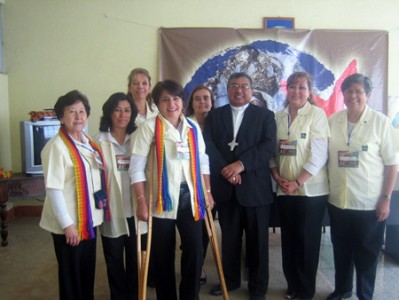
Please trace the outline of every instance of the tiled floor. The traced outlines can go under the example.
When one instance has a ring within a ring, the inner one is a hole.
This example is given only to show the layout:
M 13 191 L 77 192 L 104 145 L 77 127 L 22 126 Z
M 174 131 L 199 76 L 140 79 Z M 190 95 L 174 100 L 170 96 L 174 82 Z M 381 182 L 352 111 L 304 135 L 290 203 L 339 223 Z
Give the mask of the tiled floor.
M 0 300 L 29 299 L 53 300 L 58 298 L 57 277 L 57 267 L 50 235 L 38 227 L 39 218 L 23 217 L 16 219 L 9 223 L 9 247 L 0 247 Z M 376 286 L 374 299 L 399 299 L 399 265 L 386 255 L 382 254 L 378 270 Z M 334 272 L 332 256 L 332 248 L 328 231 L 322 236 L 321 255 L 317 280 L 317 291 L 314 299 L 324 299 L 333 290 L 334 280 Z M 276 233 L 270 233 L 270 279 L 269 290 L 267 299 L 284 299 L 285 283 L 281 268 L 280 237 L 278 229 Z M 103 256 L 100 242 L 98 243 L 98 251 L 95 296 L 97 300 L 109 299 L 109 293 Z M 217 300 L 223 298 L 210 296 L 208 291 L 218 282 L 216 270 L 211 253 L 209 250 L 205 267 L 208 277 L 208 283 L 201 288 L 201 299 Z M 244 277 L 242 288 L 229 294 L 230 300 L 249 299 L 246 290 L 246 282 Z M 153 289 L 148 289 L 148 299 L 155 299 L 155 293 Z M 358 299 L 354 295 L 351 299 Z

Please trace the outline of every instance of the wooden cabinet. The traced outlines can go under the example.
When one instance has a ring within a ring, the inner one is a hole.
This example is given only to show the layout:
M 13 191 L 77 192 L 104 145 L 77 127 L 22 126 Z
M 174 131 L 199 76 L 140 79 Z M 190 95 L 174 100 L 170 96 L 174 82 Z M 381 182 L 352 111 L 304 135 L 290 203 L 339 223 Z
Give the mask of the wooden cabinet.
M 24 174 L 20 173 L 19 174 L 15 174 L 10 178 L 0 178 L 0 210 L 1 230 L 0 228 L 1 236 L 1 246 L 8 246 L 8 239 L 7 206 L 8 201 L 13 198 L 25 198 L 36 197 L 45 195 L 45 189 L 44 180 L 43 176 L 28 176 Z

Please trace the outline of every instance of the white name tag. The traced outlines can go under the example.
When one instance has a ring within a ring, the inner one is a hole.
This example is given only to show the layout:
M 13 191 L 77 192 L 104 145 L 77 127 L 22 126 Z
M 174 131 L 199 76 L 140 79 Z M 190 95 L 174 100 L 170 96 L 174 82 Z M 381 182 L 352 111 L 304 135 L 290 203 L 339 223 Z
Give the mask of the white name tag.
M 117 169 L 119 171 L 127 171 L 129 169 L 130 161 L 130 156 L 124 155 L 116 155 L 116 159 Z
M 279 143 L 279 151 L 280 155 L 285 156 L 296 156 L 297 154 L 297 142 L 296 140 L 294 141 L 280 140 Z
M 358 168 L 359 166 L 359 151 L 352 152 L 344 151 L 338 151 L 338 167 L 351 168 Z
M 190 155 L 188 143 L 178 142 L 176 144 L 176 150 L 177 156 L 176 154 L 177 159 L 186 159 L 184 160 L 190 159 Z

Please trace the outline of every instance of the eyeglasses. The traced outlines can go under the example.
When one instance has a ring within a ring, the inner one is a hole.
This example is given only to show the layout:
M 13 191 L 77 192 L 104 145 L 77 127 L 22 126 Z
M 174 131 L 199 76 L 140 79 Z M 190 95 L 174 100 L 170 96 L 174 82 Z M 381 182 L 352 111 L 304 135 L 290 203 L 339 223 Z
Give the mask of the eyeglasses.
M 251 86 L 248 84 L 244 84 L 246 83 L 239 85 L 241 84 L 235 83 L 232 84 L 231 85 L 230 83 L 229 88 L 232 88 L 236 90 L 240 88 L 243 90 L 247 90 L 251 89 Z

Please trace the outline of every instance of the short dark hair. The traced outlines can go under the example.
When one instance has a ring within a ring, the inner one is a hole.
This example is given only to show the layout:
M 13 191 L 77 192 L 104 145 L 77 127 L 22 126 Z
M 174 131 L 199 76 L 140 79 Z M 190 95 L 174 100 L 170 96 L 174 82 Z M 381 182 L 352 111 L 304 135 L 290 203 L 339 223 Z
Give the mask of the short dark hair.
M 252 78 L 246 73 L 244 72 L 237 72 L 232 74 L 231 74 L 229 78 L 227 83 L 227 87 L 229 87 L 231 81 L 235 79 L 243 77 L 248 79 L 250 84 L 251 89 L 253 84 Z
M 373 86 L 371 81 L 368 77 L 364 75 L 359 73 L 355 73 L 345 78 L 345 79 L 341 85 L 341 90 L 343 94 L 352 84 L 361 84 L 363 87 L 366 93 L 367 96 L 371 93 Z
M 63 117 L 64 113 L 64 108 L 68 106 L 70 106 L 78 102 L 82 102 L 85 108 L 87 116 L 89 117 L 90 113 L 90 105 L 87 97 L 83 94 L 77 90 L 72 90 L 64 95 L 59 97 L 55 105 L 54 106 L 54 110 L 58 119 L 60 120 Z
M 159 81 L 154 87 L 152 91 L 152 97 L 154 101 L 154 102 L 158 107 L 159 103 L 161 94 L 165 91 L 169 92 L 171 95 L 180 97 L 182 100 L 184 97 L 184 90 L 182 86 L 177 82 L 173 80 L 167 79 L 163 81 Z
M 127 94 L 120 92 L 111 95 L 105 103 L 103 104 L 102 109 L 103 115 L 101 116 L 99 130 L 101 132 L 106 132 L 110 129 L 112 129 L 112 119 L 111 117 L 114 110 L 118 105 L 120 101 L 128 101 L 131 109 L 131 117 L 126 129 L 127 134 L 131 134 L 136 128 L 135 121 L 137 114 L 137 109 L 133 102 Z
M 316 104 L 313 98 L 313 91 L 314 87 L 313 80 L 312 76 L 308 73 L 303 71 L 300 71 L 292 73 L 289 77 L 288 76 L 286 87 L 287 85 L 287 91 L 289 86 L 290 85 L 294 84 L 297 80 L 301 78 L 305 78 L 306 80 L 309 91 L 309 98 L 307 99 L 310 104 L 315 105 L 317 105 Z M 284 106 L 288 106 L 288 100 L 286 100 Z
M 212 104 L 211 111 L 214 107 L 214 102 L 215 98 L 210 88 L 204 85 L 199 85 L 195 87 L 191 93 L 185 110 L 185 114 L 186 116 L 190 116 L 194 114 L 193 103 L 194 99 L 194 95 L 197 91 L 202 90 L 207 90 L 210 94 L 211 102 Z

